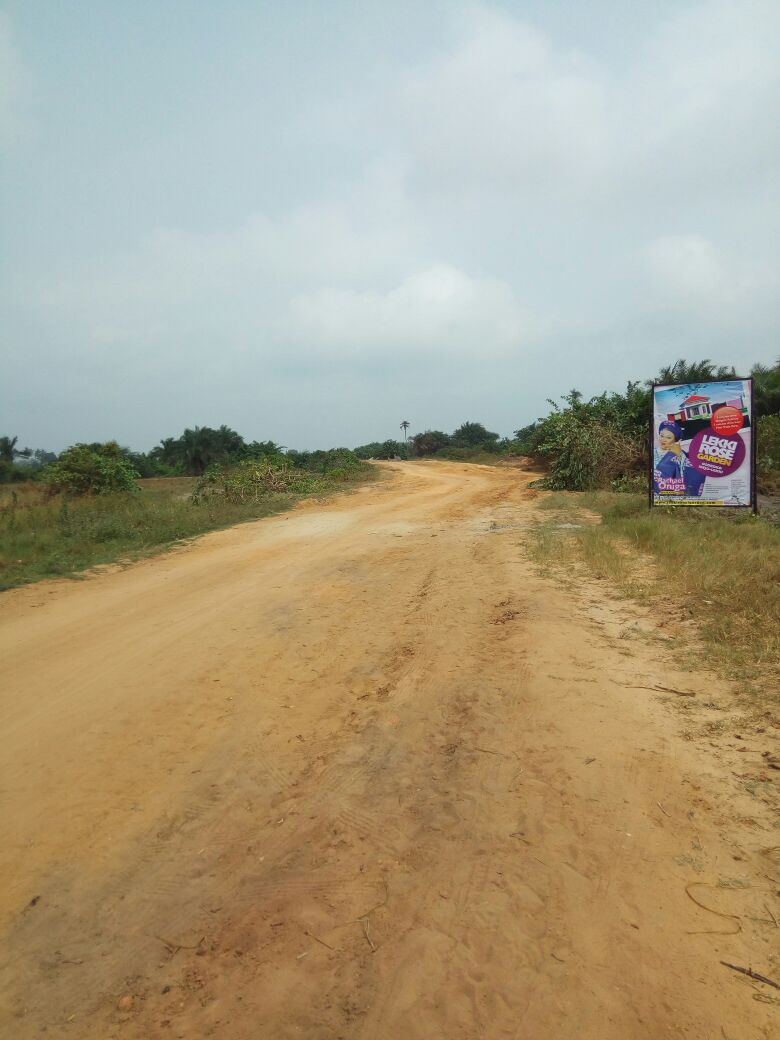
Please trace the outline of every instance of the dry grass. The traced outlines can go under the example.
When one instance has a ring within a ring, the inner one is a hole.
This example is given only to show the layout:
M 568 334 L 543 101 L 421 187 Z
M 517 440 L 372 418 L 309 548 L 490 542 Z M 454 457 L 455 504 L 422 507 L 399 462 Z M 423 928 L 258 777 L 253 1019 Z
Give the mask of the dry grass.
M 553 568 L 585 566 L 589 572 L 609 580 L 620 592 L 649 602 L 661 609 L 683 610 L 696 619 L 709 656 L 728 674 L 745 680 L 776 681 L 780 674 L 780 528 L 750 514 L 728 516 L 703 510 L 649 511 L 644 496 L 592 493 L 560 493 L 543 498 L 538 505 L 554 519 L 540 525 L 533 553 L 540 564 Z M 561 521 L 582 523 L 576 530 L 557 527 Z
M 177 477 L 142 480 L 138 492 L 87 497 L 48 497 L 40 485 L 31 482 L 3 487 L 0 493 L 0 590 L 50 577 L 71 576 L 98 564 L 131 560 L 163 550 L 177 542 L 211 531 L 285 511 L 305 496 L 290 494 L 270 494 L 259 501 L 235 503 L 217 499 L 195 504 L 190 497 L 196 478 Z M 331 486 L 327 482 L 322 493 L 344 491 L 381 475 L 376 467 L 365 466 Z

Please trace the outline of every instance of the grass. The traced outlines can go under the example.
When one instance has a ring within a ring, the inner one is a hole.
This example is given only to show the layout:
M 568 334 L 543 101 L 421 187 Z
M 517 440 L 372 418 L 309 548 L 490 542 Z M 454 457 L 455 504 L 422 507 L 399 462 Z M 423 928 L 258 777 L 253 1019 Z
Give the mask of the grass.
M 50 497 L 36 484 L 4 486 L 0 498 L 0 590 L 47 578 L 69 576 L 99 564 L 133 560 L 167 548 L 176 543 L 204 533 L 286 511 L 304 495 L 269 495 L 256 503 L 232 503 L 214 499 L 197 505 L 188 498 L 196 478 L 178 477 L 141 480 L 138 492 L 77 498 Z M 347 490 L 379 476 L 377 468 L 365 465 L 332 485 L 326 482 L 322 495 Z
M 539 508 L 552 514 L 553 520 L 539 525 L 534 555 L 540 564 L 554 569 L 584 565 L 590 573 L 609 580 L 620 592 L 647 601 L 677 617 L 682 613 L 697 620 L 709 656 L 731 677 L 759 680 L 780 674 L 780 527 L 749 514 L 727 515 L 701 510 L 649 511 L 645 496 L 601 492 L 552 494 L 540 500 Z M 576 529 L 558 527 L 561 522 L 580 522 Z M 690 655 L 691 668 L 696 666 L 696 655 Z

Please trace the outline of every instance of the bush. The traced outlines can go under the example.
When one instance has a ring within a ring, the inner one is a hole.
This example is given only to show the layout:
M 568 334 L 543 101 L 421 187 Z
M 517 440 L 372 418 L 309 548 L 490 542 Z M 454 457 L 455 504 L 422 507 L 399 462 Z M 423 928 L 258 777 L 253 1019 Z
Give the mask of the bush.
M 764 415 L 757 420 L 756 444 L 757 486 L 758 491 L 763 494 L 780 494 L 780 415 Z
M 130 461 L 115 441 L 100 445 L 77 444 L 63 452 L 56 461 L 44 467 L 41 472 L 41 479 L 49 488 L 52 493 L 59 492 L 78 495 L 85 495 L 132 491 L 137 488 L 136 479 L 138 475 Z
M 254 460 L 246 460 L 233 467 L 211 466 L 196 484 L 191 497 L 193 502 L 200 503 L 219 498 L 232 503 L 256 502 L 271 495 L 294 493 L 310 493 L 320 489 L 320 482 L 314 474 L 295 468 L 284 456 L 276 455 Z
M 641 462 L 642 450 L 641 442 L 585 413 L 571 409 L 554 413 L 542 424 L 544 436 L 537 448 L 538 454 L 550 461 L 550 474 L 540 484 L 548 489 L 581 491 L 608 487 L 613 480 L 631 474 Z

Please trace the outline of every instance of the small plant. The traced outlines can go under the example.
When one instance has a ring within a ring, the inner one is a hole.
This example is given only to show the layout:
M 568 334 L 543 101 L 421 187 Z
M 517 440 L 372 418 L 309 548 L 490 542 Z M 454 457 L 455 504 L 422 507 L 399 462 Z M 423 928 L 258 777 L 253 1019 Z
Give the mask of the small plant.
M 612 491 L 630 494 L 640 494 L 647 491 L 648 480 L 647 476 L 641 473 L 627 473 L 621 475 L 610 482 L 610 487 Z

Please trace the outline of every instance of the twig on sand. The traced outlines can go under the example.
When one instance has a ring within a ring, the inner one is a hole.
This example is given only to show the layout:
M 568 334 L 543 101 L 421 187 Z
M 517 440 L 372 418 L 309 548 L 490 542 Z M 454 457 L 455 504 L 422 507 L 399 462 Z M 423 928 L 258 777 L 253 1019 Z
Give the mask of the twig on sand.
M 355 919 L 355 921 L 361 923 L 364 936 L 370 947 L 372 952 L 376 952 L 377 947 L 370 937 L 370 914 L 375 911 L 386 905 L 389 899 L 389 890 L 387 882 L 384 877 L 382 881 L 385 891 L 384 899 Z
M 367 915 L 362 921 L 363 933 L 373 953 L 377 948 L 371 939 L 369 934 L 370 926 L 370 919 Z
M 337 952 L 336 948 L 326 942 L 308 930 L 304 930 L 304 934 L 311 938 L 320 944 L 332 951 Z
M 736 931 L 711 930 L 690 932 L 687 934 L 736 934 L 742 931 L 742 925 L 741 918 L 737 915 L 724 913 L 707 906 L 699 901 L 690 891 L 692 887 L 697 886 L 713 888 L 706 882 L 692 882 L 685 886 L 685 891 L 689 898 L 698 906 L 708 912 L 717 916 L 735 921 L 737 925 Z
M 514 832 L 510 832 L 509 836 L 516 838 L 520 840 L 526 844 L 530 846 L 532 844 L 523 834 L 523 832 L 518 831 Z
M 624 688 L 646 690 L 653 692 L 661 692 L 670 693 L 684 697 L 696 697 L 695 691 L 685 691 L 661 685 L 650 686 L 621 683 L 616 680 L 610 680 L 615 684 Z
M 509 756 L 501 752 L 472 745 L 472 749 L 479 752 L 488 754 L 500 757 L 509 758 Z
M 658 806 L 664 814 L 668 817 L 670 817 L 670 815 L 660 802 L 656 802 Z
M 194 950 L 199 948 L 205 940 L 206 936 L 205 935 L 201 937 L 196 944 L 190 945 L 174 942 L 166 939 L 160 935 L 154 934 L 154 937 L 170 950 L 173 955 L 183 949 L 188 950 Z
M 769 978 L 753 971 L 749 968 L 742 967 L 723 961 L 719 961 L 722 965 L 762 983 L 766 984 L 780 990 L 780 984 Z

